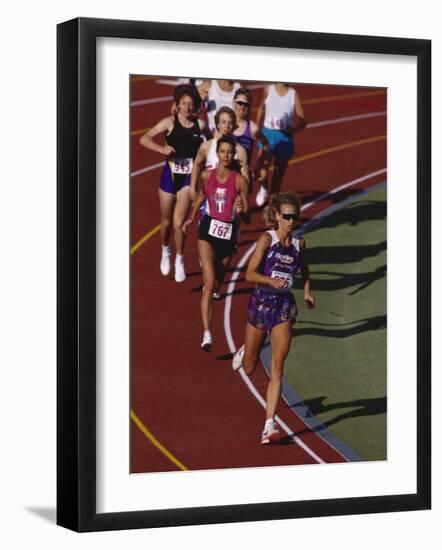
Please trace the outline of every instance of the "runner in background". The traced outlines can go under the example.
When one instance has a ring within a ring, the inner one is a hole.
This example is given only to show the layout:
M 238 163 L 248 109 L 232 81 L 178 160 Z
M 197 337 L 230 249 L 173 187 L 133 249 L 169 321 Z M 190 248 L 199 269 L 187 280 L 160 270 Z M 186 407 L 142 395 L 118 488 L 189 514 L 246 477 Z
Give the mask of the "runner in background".
M 200 104 L 200 99 L 193 86 L 185 85 L 178 85 L 174 91 L 174 100 L 177 113 L 162 119 L 140 138 L 140 143 L 148 149 L 166 155 L 167 159 L 160 178 L 159 194 L 161 218 L 161 232 L 162 250 L 160 266 L 161 273 L 165 276 L 169 275 L 171 268 L 171 252 L 170 242 L 172 227 L 174 231 L 176 254 L 174 267 L 175 271 L 174 277 L 176 282 L 183 282 L 186 278 L 184 259 L 185 235 L 182 228 L 190 206 L 190 183 L 193 164 L 194 159 L 202 142 L 201 132 L 204 127 L 204 122 L 197 119 L 194 114 L 198 109 Z M 165 135 L 165 145 L 161 145 L 152 139 L 161 134 Z
M 257 123 L 259 127 L 264 116 L 263 133 L 269 142 L 270 152 L 270 165 L 273 160 L 273 175 L 270 190 L 271 194 L 280 192 L 282 180 L 287 168 L 289 160 L 295 154 L 294 139 L 294 134 L 305 128 L 307 124 L 299 95 L 293 87 L 286 83 L 276 83 L 265 87 L 257 115 Z M 260 188 L 256 197 L 256 204 L 260 206 L 264 205 L 268 198 L 269 192 L 268 185 L 264 183 Z
M 236 116 L 233 110 L 228 107 L 222 107 L 215 115 L 215 122 L 216 128 L 215 137 L 201 145 L 194 162 L 191 178 L 190 192 L 192 200 L 196 200 L 200 175 L 203 170 L 207 171 L 216 169 L 218 165 L 217 144 L 218 140 L 224 136 L 233 136 L 233 131 L 237 128 L 236 120 Z M 242 145 L 236 143 L 234 159 L 231 168 L 241 173 L 248 183 L 248 190 L 250 180 L 249 167 L 247 159 L 247 152 Z M 221 298 L 220 290 L 224 277 L 220 275 L 217 279 L 213 294 L 213 298 L 217 300 Z M 236 206 L 238 211 L 242 208 L 240 196 L 238 197 Z M 205 212 L 205 204 L 202 204 L 200 211 L 200 216 L 203 217 Z
M 256 170 L 255 169 L 254 178 L 257 183 L 262 184 L 267 181 L 269 145 L 267 140 L 255 122 L 250 120 L 253 97 L 250 90 L 244 87 L 237 89 L 234 95 L 235 112 L 237 119 L 237 127 L 232 134 L 235 142 L 240 144 L 246 150 L 250 176 L 249 187 L 249 191 L 252 192 L 252 166 L 253 146 L 255 140 L 262 145 L 258 155 Z
M 231 367 L 236 370 L 242 366 L 248 376 L 252 375 L 258 363 L 261 349 L 267 335 L 269 335 L 272 355 L 270 380 L 267 387 L 266 398 L 266 420 L 261 436 L 261 444 L 275 443 L 280 440 L 281 434 L 274 420 L 281 394 L 284 363 L 289 352 L 292 338 L 292 324 L 296 321 L 297 309 L 295 300 L 291 291 L 295 274 L 300 268 L 304 287 L 304 298 L 308 307 L 313 308 L 315 304 L 314 299 L 310 292 L 310 276 L 305 254 L 305 242 L 303 238 L 298 238 L 294 235 L 295 223 L 300 213 L 300 200 L 294 192 L 274 194 L 264 212 L 266 222 L 272 229 L 268 230 L 258 239 L 256 248 L 249 262 L 246 274 L 246 280 L 255 284 L 248 308 L 248 318 L 245 335 L 245 343 L 234 356 Z
M 198 251 L 202 268 L 203 282 L 203 288 L 201 300 L 201 313 L 204 332 L 201 347 L 205 352 L 212 351 L 213 341 L 211 330 L 213 307 L 213 293 L 223 279 L 232 257 L 236 251 L 238 220 L 237 214 L 248 223 L 248 181 L 233 168 L 235 144 L 231 136 L 223 136 L 218 139 L 216 145 L 218 164 L 216 169 L 203 172 L 201 176 L 201 185 L 189 217 L 183 225 L 184 231 L 195 220 L 203 203 L 206 203 L 205 213 L 199 225 L 198 242 Z M 236 198 L 240 196 L 240 209 L 236 207 Z
M 216 129 L 215 114 L 222 107 L 228 107 L 233 109 L 234 105 L 234 93 L 239 88 L 241 83 L 229 80 L 203 80 L 198 87 L 200 95 L 207 106 L 207 117 L 208 127 L 214 136 Z

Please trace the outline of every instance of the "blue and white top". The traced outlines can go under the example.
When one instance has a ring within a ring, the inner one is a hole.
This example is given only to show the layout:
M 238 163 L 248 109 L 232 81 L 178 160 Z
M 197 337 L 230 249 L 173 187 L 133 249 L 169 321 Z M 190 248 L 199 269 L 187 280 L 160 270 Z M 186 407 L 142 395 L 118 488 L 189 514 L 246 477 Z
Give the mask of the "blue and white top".
M 256 284 L 256 288 L 263 291 L 277 293 L 290 292 L 293 285 L 294 277 L 300 266 L 300 239 L 293 235 L 291 244 L 287 247 L 283 246 L 277 234 L 276 230 L 273 229 L 266 232 L 271 236 L 271 244 L 266 253 L 259 268 L 259 272 L 264 275 L 285 280 L 286 284 L 283 288 L 277 289 L 269 285 Z

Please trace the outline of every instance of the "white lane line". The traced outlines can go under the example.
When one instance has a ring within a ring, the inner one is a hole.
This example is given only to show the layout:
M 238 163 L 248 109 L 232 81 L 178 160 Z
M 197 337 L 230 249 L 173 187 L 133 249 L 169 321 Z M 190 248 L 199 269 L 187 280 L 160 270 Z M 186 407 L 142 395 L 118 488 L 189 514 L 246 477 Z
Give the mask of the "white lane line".
M 153 170 L 162 166 L 164 166 L 165 162 L 164 161 L 155 164 L 133 172 L 129 175 L 132 177 L 134 177 L 139 175 Z
M 361 115 L 357 115 L 350 117 L 346 117 L 335 119 L 322 121 L 310 124 L 305 129 L 310 129 L 315 128 L 321 126 L 331 125 L 354 120 L 359 120 L 373 117 L 378 116 L 382 116 L 386 114 L 386 110 L 381 112 L 371 113 Z M 139 170 L 135 172 L 131 173 L 131 177 L 136 176 L 159 167 L 165 163 L 159 163 L 149 167 Z M 171 100 L 173 98 L 170 96 Z
M 364 114 L 344 117 L 322 121 L 314 123 L 309 123 L 305 129 L 310 129 L 325 126 L 327 125 L 348 122 L 356 120 L 360 120 L 367 119 L 375 117 L 384 116 L 387 114 L 387 111 L 381 111 L 377 112 L 369 113 Z
M 131 107 L 158 103 L 167 101 L 171 101 L 173 100 L 173 96 L 169 95 L 170 96 L 165 96 L 148 99 L 143 100 L 139 100 L 131 102 L 130 105 Z
M 256 242 L 243 254 L 233 273 L 227 289 L 224 313 L 224 329 L 229 349 L 232 354 L 238 349 L 233 339 L 230 317 L 232 300 L 236 282 L 242 267 L 244 266 L 256 247 Z M 313 201 L 301 207 L 302 212 L 331 195 L 341 190 L 386 172 L 386 169 L 382 169 L 353 180 L 335 188 L 332 190 L 318 197 Z M 325 462 L 297 436 L 295 436 L 293 431 L 282 420 L 278 415 L 275 419 L 285 432 L 302 448 L 313 458 L 320 463 Z M 242 367 L 239 370 L 240 375 L 251 393 L 263 407 L 265 409 L 266 403 L 253 384 L 250 379 L 245 373 Z

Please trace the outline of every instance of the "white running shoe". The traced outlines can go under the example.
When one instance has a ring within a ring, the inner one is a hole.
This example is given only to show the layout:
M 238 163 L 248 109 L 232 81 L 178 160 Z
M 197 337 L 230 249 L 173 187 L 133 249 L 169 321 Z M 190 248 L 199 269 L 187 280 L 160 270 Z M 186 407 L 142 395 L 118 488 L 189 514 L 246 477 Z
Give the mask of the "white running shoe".
M 186 274 L 183 260 L 177 260 L 176 258 L 175 263 L 175 281 L 179 283 L 184 281 L 186 278 Z
M 215 300 L 219 300 L 221 299 L 221 295 L 219 291 L 214 291 L 212 295 L 213 299 Z
M 261 435 L 261 444 L 267 444 L 276 443 L 280 441 L 282 437 L 277 425 L 273 418 L 271 418 L 266 421 L 263 431 Z
M 171 262 L 170 258 L 171 254 L 170 251 L 165 252 L 163 251 L 162 253 L 160 265 L 160 270 L 163 276 L 168 276 L 171 270 Z
M 255 199 L 257 206 L 259 207 L 263 206 L 266 202 L 268 198 L 268 194 L 269 194 L 267 189 L 261 185 Z
M 209 330 L 205 330 L 203 334 L 203 339 L 201 345 L 202 350 L 206 352 L 211 352 L 212 350 L 213 344 L 212 335 L 210 331 Z
M 245 349 L 245 345 L 243 344 L 237 351 L 234 355 L 233 357 L 232 364 L 232 369 L 235 371 L 240 369 L 242 365 L 243 358 Z

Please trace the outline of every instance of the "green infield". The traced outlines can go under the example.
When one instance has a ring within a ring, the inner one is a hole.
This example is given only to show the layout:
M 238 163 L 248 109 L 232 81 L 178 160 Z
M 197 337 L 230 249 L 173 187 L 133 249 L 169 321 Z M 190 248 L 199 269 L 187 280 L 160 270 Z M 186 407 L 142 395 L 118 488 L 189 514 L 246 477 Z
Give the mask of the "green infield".
M 320 224 L 306 234 L 307 256 L 311 273 L 312 292 L 316 301 L 316 309 L 308 310 L 303 300 L 301 280 L 297 278 L 295 294 L 299 312 L 290 354 L 286 362 L 285 372 L 288 382 L 318 420 L 364 460 L 386 460 L 387 377 L 386 344 L 386 187 L 381 185 L 359 197 L 325 217 Z

